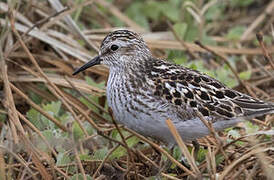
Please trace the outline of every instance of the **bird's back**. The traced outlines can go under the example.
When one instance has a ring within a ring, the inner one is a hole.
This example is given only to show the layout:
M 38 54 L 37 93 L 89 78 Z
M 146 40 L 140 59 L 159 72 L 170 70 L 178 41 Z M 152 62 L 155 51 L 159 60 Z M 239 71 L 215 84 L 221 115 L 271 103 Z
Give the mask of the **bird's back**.
M 206 117 L 212 117 L 214 121 L 218 121 L 218 119 L 229 119 L 237 117 L 252 117 L 274 112 L 274 104 L 263 101 L 252 97 L 229 88 L 217 80 L 205 74 L 200 73 L 200 72 L 177 65 L 166 62 L 162 60 L 154 60 L 152 62 L 151 69 L 148 74 L 155 83 L 155 88 L 154 95 L 159 96 L 166 100 L 170 103 L 180 107 L 182 105 L 199 111 Z

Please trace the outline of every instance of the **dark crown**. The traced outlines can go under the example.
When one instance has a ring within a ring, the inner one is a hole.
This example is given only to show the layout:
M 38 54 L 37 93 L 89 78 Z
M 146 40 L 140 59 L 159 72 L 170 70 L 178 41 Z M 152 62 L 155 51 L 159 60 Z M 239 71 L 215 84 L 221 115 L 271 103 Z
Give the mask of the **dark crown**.
M 106 36 L 102 42 L 102 43 L 101 47 L 102 46 L 105 44 L 109 44 L 107 43 L 112 42 L 118 39 L 122 41 L 128 42 L 129 41 L 133 41 L 141 43 L 144 43 L 143 39 L 136 33 L 133 32 L 128 30 L 117 30 L 115 31 L 114 31 L 110 33 Z

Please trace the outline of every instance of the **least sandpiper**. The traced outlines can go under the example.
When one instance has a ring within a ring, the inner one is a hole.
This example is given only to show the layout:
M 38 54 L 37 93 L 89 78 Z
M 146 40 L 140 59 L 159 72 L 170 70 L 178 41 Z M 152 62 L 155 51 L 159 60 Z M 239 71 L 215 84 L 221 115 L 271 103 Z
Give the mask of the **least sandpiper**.
M 100 48 L 99 55 L 75 71 L 74 75 L 88 68 L 98 64 L 103 64 L 108 66 L 110 70 L 107 85 L 107 101 L 113 112 L 114 117 L 118 122 L 143 135 L 151 137 L 174 146 L 175 141 L 165 122 L 167 119 L 171 119 L 177 129 L 183 140 L 187 141 L 202 137 L 209 134 L 209 130 L 203 123 L 197 115 L 196 111 L 199 111 L 204 117 L 204 119 L 211 122 L 216 131 L 219 131 L 232 126 L 241 121 L 250 119 L 257 116 L 274 113 L 274 104 L 269 102 L 265 102 L 229 88 L 217 80 L 203 73 L 153 57 L 147 45 L 139 35 L 133 32 L 126 30 L 117 30 L 107 35 L 104 39 Z

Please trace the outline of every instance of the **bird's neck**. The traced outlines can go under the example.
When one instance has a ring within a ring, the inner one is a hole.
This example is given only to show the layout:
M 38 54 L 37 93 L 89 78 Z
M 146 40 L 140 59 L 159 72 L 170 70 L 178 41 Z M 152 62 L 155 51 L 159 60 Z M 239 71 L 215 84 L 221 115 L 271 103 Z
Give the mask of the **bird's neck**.
M 146 70 L 150 63 L 143 59 L 139 59 L 133 58 L 135 57 L 129 58 L 125 60 L 127 61 L 120 61 L 120 63 L 114 64 L 109 66 L 110 72 L 110 74 L 115 75 L 122 76 L 128 74 L 134 74 L 139 71 L 146 72 Z M 119 62 L 118 60 L 117 62 Z
M 143 84 L 140 82 L 144 82 L 146 81 L 146 77 L 150 68 L 149 67 L 151 63 L 148 63 L 144 61 L 144 62 L 133 63 L 129 64 L 126 66 L 122 66 L 110 67 L 108 82 L 108 86 L 115 85 L 113 84 L 117 85 L 121 83 L 124 84 L 131 83 L 135 84 L 135 83 L 139 84 Z

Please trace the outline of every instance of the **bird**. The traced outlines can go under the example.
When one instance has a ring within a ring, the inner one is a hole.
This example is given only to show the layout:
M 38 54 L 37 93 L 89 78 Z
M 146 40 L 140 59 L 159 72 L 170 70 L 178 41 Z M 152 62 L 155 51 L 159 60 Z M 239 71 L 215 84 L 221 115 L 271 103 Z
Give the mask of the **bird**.
M 274 113 L 274 103 L 270 102 L 266 102 L 229 88 L 217 80 L 201 72 L 154 57 L 147 45 L 140 35 L 129 30 L 124 29 L 111 32 L 104 38 L 100 47 L 99 55 L 94 58 L 76 70 L 72 75 L 75 75 L 95 65 L 102 64 L 109 67 L 109 75 L 106 89 L 106 93 L 108 105 L 112 110 L 114 118 L 118 123 L 122 124 L 140 134 L 165 143 L 172 147 L 176 142 L 169 129 L 165 120 L 170 119 L 184 141 L 192 141 L 210 134 L 209 130 L 201 120 L 197 114 L 198 111 L 206 121 L 210 122 L 216 131 L 221 131 L 226 128 L 235 126 L 236 124 L 245 120 L 249 120 L 255 117 Z

